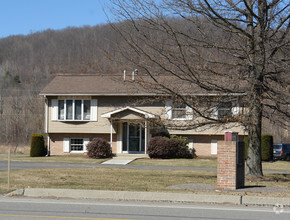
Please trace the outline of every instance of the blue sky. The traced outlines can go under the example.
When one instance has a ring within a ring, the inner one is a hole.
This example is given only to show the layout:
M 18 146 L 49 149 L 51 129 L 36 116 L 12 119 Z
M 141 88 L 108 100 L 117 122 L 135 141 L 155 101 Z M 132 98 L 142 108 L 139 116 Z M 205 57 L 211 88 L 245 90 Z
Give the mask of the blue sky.
M 6 37 L 12 35 L 26 35 L 32 33 L 49 29 L 59 30 L 68 27 L 81 27 L 85 25 L 95 26 L 94 25 L 107 23 L 107 19 L 105 14 L 103 11 L 103 7 L 109 2 L 105 0 L 0 0 L 1 5 L 0 18 L 0 38 Z

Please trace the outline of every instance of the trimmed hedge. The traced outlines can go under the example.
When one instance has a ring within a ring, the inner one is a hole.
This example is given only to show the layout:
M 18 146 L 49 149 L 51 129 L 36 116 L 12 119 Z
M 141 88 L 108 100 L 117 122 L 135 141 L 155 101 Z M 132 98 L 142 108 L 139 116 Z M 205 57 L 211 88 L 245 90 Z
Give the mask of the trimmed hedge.
M 262 160 L 265 161 L 272 160 L 273 158 L 273 136 L 269 135 L 262 135 L 261 140 L 261 152 Z
M 248 136 L 244 136 L 244 140 L 243 138 L 244 143 L 244 147 L 245 159 L 247 159 L 248 153 Z
M 30 156 L 33 157 L 38 157 L 45 156 L 47 154 L 47 150 L 45 146 L 44 138 L 42 134 L 33 134 L 31 137 L 31 141 Z
M 88 143 L 87 148 L 87 153 L 88 157 L 96 159 L 99 158 L 108 158 L 112 157 L 112 152 L 111 147 L 107 140 L 106 140 L 102 138 L 94 138 L 93 140 Z
M 160 158 L 164 159 L 181 158 L 192 158 L 193 156 L 190 152 L 188 148 L 188 139 L 185 137 L 175 136 L 171 136 L 171 138 L 170 139 L 165 137 L 158 136 L 150 139 L 149 144 L 148 142 L 147 152 L 150 158 Z
M 261 140 L 261 155 L 262 161 L 268 161 L 273 159 L 273 136 L 271 135 L 262 135 Z M 245 158 L 247 158 L 248 146 L 248 136 L 246 136 L 244 137 L 245 149 Z

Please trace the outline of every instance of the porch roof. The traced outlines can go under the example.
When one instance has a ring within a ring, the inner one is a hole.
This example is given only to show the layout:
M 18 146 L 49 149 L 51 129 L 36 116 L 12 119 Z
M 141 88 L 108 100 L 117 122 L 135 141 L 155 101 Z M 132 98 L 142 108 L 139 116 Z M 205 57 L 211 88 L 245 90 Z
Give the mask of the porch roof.
M 101 117 L 106 118 L 112 118 L 112 115 L 116 114 L 121 113 L 128 110 L 133 112 L 136 113 L 140 114 L 144 116 L 144 118 L 148 119 L 159 118 L 159 116 L 155 115 L 139 109 L 128 106 L 127 107 L 121 108 L 105 113 L 101 115 Z

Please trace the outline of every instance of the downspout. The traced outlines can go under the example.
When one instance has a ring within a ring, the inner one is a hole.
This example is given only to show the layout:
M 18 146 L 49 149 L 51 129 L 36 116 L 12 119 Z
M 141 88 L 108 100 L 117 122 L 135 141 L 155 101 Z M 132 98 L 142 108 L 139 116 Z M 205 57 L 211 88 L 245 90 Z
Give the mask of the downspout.
M 110 132 L 110 143 L 111 149 L 112 151 L 113 137 L 113 121 L 114 120 L 110 119 L 110 123 L 111 127 Z
M 147 134 L 148 136 L 147 131 L 147 119 L 145 119 L 145 147 L 144 145 L 145 150 L 144 148 L 145 152 L 143 153 L 147 154 Z
M 49 127 L 48 122 L 49 113 L 48 104 L 48 100 L 46 96 L 44 96 L 45 100 L 45 132 L 47 135 L 47 155 L 45 156 L 50 156 L 50 140 L 48 132 Z

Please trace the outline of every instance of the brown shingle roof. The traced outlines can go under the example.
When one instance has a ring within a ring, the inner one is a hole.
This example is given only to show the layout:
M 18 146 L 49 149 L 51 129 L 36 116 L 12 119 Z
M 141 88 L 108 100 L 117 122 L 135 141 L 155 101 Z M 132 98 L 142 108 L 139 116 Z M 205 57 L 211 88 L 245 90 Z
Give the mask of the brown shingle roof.
M 61 75 L 56 77 L 39 93 L 42 95 L 61 95 L 59 94 L 67 95 L 76 94 L 83 95 L 81 94 L 91 95 L 128 94 L 138 92 L 133 84 L 128 82 L 128 83 L 124 82 L 122 76 L 96 75 Z
M 159 84 L 155 82 L 148 76 L 135 76 L 135 80 L 133 83 L 131 76 L 127 76 L 126 80 L 124 81 L 123 75 L 58 75 L 41 91 L 40 95 L 153 95 L 168 94 L 168 91 L 163 88 Z M 155 78 L 168 88 L 172 88 L 176 92 L 183 94 L 199 94 L 203 95 L 205 94 L 209 95 L 209 92 L 208 92 L 187 81 L 181 80 L 176 77 L 168 76 L 159 76 Z M 210 92 L 210 93 L 214 94 L 214 92 Z

